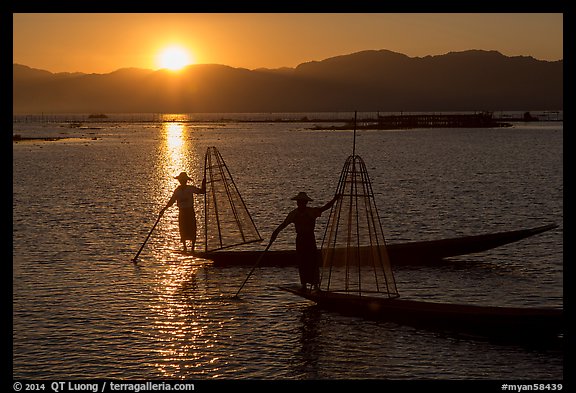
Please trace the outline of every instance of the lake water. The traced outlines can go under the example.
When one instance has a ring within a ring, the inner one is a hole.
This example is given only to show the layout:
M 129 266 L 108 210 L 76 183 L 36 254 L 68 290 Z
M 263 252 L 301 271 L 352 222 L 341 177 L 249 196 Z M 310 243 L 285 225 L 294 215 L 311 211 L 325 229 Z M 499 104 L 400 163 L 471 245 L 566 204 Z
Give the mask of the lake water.
M 134 265 L 132 260 L 178 182 L 172 177 L 185 170 L 200 185 L 206 148 L 215 145 L 225 160 L 264 240 L 253 248 L 264 249 L 272 231 L 295 205 L 289 198 L 304 190 L 320 205 L 333 197 L 344 161 L 352 153 L 352 131 L 311 131 L 308 123 L 255 123 L 103 122 L 71 127 L 68 123 L 17 123 L 13 124 L 13 133 L 26 137 L 69 137 L 58 141 L 29 141 L 13 143 L 13 379 L 176 379 L 199 380 L 249 379 L 504 380 L 563 380 L 563 353 L 562 349 L 499 342 L 440 333 L 389 323 L 368 321 L 324 311 L 308 301 L 277 289 L 279 285 L 299 282 L 297 268 L 264 267 L 256 269 L 237 300 L 232 299 L 252 267 L 214 267 L 210 261 L 177 253 L 180 247 L 175 206 L 166 212 Z M 483 253 L 454 258 L 439 266 L 395 268 L 397 287 L 402 298 L 504 306 L 563 307 L 563 131 L 561 122 L 537 122 L 496 129 L 429 129 L 357 132 L 356 152 L 365 160 L 388 243 L 436 239 L 517 229 L 557 223 L 557 229 Z M 294 232 L 291 226 L 280 234 L 272 249 L 294 248 Z M 317 223 L 317 237 L 320 244 L 327 215 Z M 197 212 L 201 216 L 202 198 L 197 198 Z

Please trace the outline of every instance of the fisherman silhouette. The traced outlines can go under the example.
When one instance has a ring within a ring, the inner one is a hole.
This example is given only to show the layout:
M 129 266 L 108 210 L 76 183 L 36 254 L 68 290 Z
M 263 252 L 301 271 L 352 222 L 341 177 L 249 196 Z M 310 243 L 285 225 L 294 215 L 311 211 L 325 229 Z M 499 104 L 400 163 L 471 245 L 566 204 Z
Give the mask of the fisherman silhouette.
M 280 232 L 290 224 L 294 224 L 296 232 L 296 250 L 298 261 L 298 265 L 300 280 L 303 290 L 307 289 L 307 283 L 311 284 L 312 288 L 319 289 L 320 280 L 319 276 L 320 256 L 318 251 L 314 232 L 316 220 L 325 210 L 330 209 L 337 200 L 337 196 L 322 207 L 308 207 L 307 203 L 313 201 L 305 192 L 300 192 L 299 194 L 290 199 L 297 201 L 297 208 L 291 211 L 284 220 L 272 233 L 270 243 L 274 241 Z
M 194 194 L 202 194 L 206 193 L 206 178 L 203 179 L 201 188 L 186 184 L 191 179 L 186 172 L 181 172 L 178 176 L 174 177 L 181 183 L 174 191 L 172 196 L 164 208 L 160 211 L 159 216 L 163 215 L 166 209 L 177 203 L 179 210 L 178 222 L 180 235 L 183 246 L 183 251 L 187 253 L 186 241 L 191 239 L 192 253 L 194 250 L 196 241 L 197 229 L 196 218 L 194 206 Z

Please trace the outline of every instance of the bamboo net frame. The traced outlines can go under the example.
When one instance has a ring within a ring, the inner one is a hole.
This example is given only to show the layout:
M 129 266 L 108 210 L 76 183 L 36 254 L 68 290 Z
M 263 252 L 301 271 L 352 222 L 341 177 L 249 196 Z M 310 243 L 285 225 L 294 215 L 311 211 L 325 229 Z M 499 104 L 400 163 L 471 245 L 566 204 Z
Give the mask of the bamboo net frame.
M 371 182 L 364 161 L 360 156 L 353 154 L 347 158 L 341 173 L 336 193 L 340 196 L 331 210 L 322 243 L 321 289 L 327 291 L 361 295 L 366 294 L 378 294 L 394 297 L 398 296 L 395 280 L 387 252 L 381 221 L 377 211 Z
M 213 251 L 249 243 L 261 241 L 262 239 L 227 166 L 219 151 L 216 147 L 208 147 L 206 152 L 205 159 L 206 192 L 204 200 L 205 222 L 205 252 Z

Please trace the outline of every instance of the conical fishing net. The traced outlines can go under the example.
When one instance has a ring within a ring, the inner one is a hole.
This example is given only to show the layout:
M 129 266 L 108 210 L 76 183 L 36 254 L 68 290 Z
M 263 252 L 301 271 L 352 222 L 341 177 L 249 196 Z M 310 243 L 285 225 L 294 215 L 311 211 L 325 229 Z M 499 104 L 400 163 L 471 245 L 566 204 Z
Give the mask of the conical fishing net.
M 382 294 L 392 297 L 398 296 L 396 286 L 387 251 L 381 223 L 375 203 L 374 195 L 369 177 L 364 162 L 359 155 L 351 155 L 347 159 L 342 170 L 336 193 L 340 196 L 331 210 L 321 249 L 323 264 L 321 271 L 321 289 L 333 292 L 341 292 L 359 295 L 366 294 Z
M 253 220 L 229 171 L 224 160 L 216 147 L 208 147 L 205 158 L 206 189 L 205 200 L 205 251 L 212 251 L 262 240 Z

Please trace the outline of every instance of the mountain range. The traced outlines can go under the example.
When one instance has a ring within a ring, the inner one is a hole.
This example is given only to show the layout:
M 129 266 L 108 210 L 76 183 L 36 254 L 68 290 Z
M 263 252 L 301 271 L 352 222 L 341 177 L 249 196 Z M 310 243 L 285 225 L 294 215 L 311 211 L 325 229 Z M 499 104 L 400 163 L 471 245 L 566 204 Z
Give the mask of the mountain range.
M 471 50 L 424 57 L 412 57 L 386 50 L 369 50 L 301 64 L 294 68 L 264 69 L 251 70 L 214 64 L 191 65 L 178 72 L 132 68 L 125 68 L 107 74 L 53 73 L 13 63 L 13 112 L 69 112 L 94 113 L 145 112 L 164 113 L 256 112 L 391 111 L 466 111 L 563 110 L 563 61 L 544 61 L 525 56 L 508 57 L 496 51 Z

